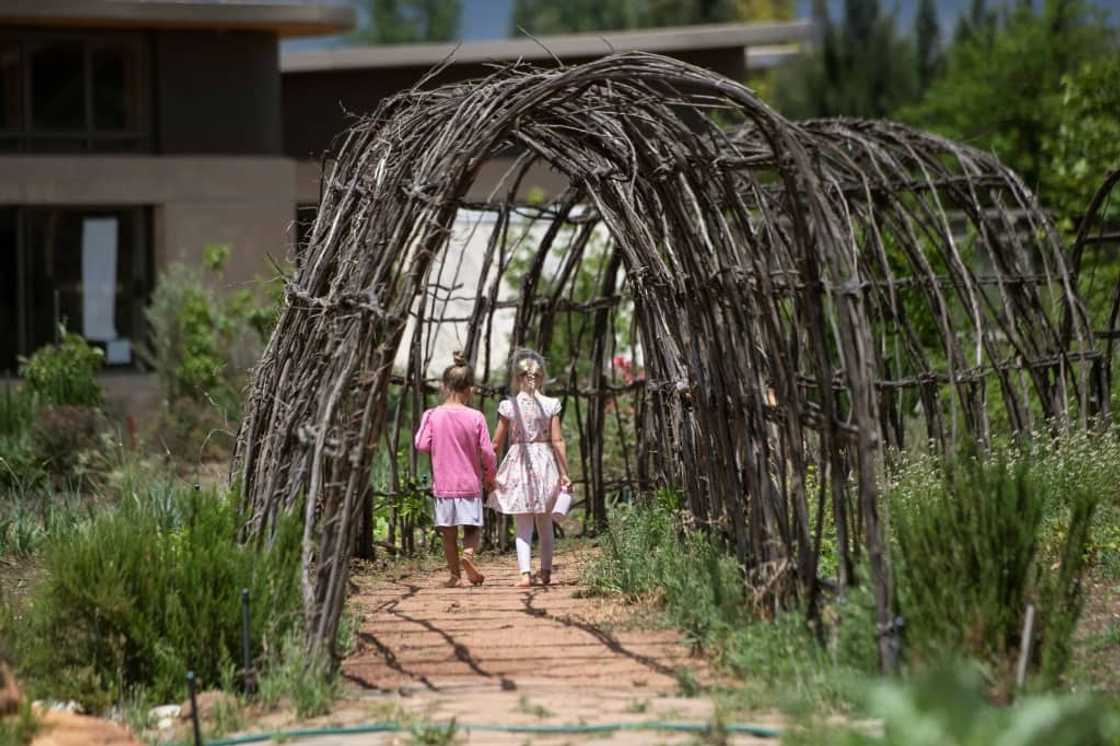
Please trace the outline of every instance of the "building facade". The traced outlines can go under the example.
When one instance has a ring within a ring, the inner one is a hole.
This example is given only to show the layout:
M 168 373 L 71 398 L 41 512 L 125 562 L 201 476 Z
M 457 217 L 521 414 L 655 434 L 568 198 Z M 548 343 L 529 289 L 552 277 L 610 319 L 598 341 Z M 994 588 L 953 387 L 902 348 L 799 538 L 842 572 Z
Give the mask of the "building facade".
M 346 33 L 355 23 L 351 8 L 300 3 L 188 0 L 3 0 L 0 4 L 0 331 L 0 376 L 16 370 L 18 358 L 54 340 L 60 324 L 104 349 L 109 370 L 136 371 L 141 367 L 137 347 L 145 338 L 144 310 L 159 270 L 173 262 L 199 263 L 207 245 L 220 244 L 231 250 L 222 281 L 237 286 L 269 274 L 268 257 L 284 258 L 318 201 L 319 158 L 334 136 L 352 121 L 346 112 L 372 112 L 383 99 L 409 87 L 437 65 L 444 65 L 429 86 L 483 76 L 497 63 L 522 60 L 544 65 L 585 62 L 613 51 L 637 49 L 670 55 L 736 78 L 786 60 L 811 36 L 809 23 L 707 26 L 489 42 L 341 48 L 282 55 L 279 42 L 288 37 Z M 508 165 L 499 158 L 483 167 L 472 196 L 483 196 L 498 182 Z M 525 181 L 525 188 L 555 192 L 564 186 L 559 176 L 542 169 Z M 131 372 L 125 389 L 139 385 Z
M 158 268 L 176 260 L 197 262 L 206 244 L 228 244 L 232 249 L 226 280 L 243 283 L 262 271 L 263 251 L 282 246 L 293 219 L 297 163 L 284 154 L 279 41 L 287 36 L 334 33 L 351 27 L 354 14 L 348 9 L 306 5 L 115 0 L 5 0 L 0 6 L 0 330 L 0 371 L 13 371 L 18 358 L 53 340 L 60 323 L 105 349 L 108 366 L 135 367 L 137 343 L 144 337 L 143 311 Z

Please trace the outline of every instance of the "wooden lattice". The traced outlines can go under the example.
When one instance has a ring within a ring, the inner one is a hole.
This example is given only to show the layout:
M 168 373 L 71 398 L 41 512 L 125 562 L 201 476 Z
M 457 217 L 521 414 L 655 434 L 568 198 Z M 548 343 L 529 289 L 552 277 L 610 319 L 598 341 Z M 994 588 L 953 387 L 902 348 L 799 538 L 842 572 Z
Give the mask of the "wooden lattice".
M 964 439 L 990 439 L 997 410 L 1011 432 L 1082 427 L 1106 405 L 1107 368 L 1096 350 L 1058 236 L 1017 177 L 987 154 L 892 123 L 833 120 L 792 124 L 736 82 L 668 58 L 629 52 L 576 67 L 541 70 L 522 65 L 501 68 L 484 80 L 400 94 L 342 135 L 326 160 L 319 211 L 271 341 L 257 367 L 236 452 L 235 472 L 243 481 L 247 539 L 268 540 L 279 513 L 304 505 L 303 591 L 310 646 L 332 651 L 357 527 L 374 493 L 369 476 L 376 453 L 394 450 L 432 394 L 427 377 L 432 327 L 449 322 L 438 301 L 457 291 L 472 303 L 463 347 L 482 372 L 501 365 L 490 358 L 493 314 L 514 308 L 513 340 L 552 351 L 552 393 L 565 397 L 567 425 L 580 434 L 585 496 L 596 523 L 605 521 L 605 494 L 624 484 L 640 489 L 669 484 L 683 490 L 691 517 L 729 542 L 764 605 L 799 599 L 815 614 L 823 584 L 848 585 L 861 552 L 869 559 L 882 664 L 892 668 L 898 651 L 878 480 L 889 447 L 928 442 L 949 450 Z M 467 207 L 493 212 L 479 277 L 446 277 L 446 250 L 457 213 Z M 564 175 L 569 187 L 546 205 L 517 204 L 525 173 L 541 162 Z M 501 153 L 515 159 L 502 187 L 483 205 L 465 199 L 481 167 Z M 610 236 L 591 298 L 571 291 L 595 231 Z M 841 565 L 835 580 L 819 579 L 818 564 L 826 512 L 834 523 Z M 625 381 L 610 360 L 621 345 L 639 350 L 645 377 Z M 516 242 L 529 240 L 517 298 L 503 302 Z M 622 473 L 606 473 L 602 441 L 608 432 L 622 443 Z M 587 322 L 566 335 L 568 360 L 556 359 L 557 323 Z M 408 370 L 393 371 L 410 316 L 413 320 Z M 634 403 L 634 415 L 624 424 L 613 405 L 623 395 Z M 636 339 L 617 329 L 623 303 Z M 503 380 L 487 380 L 485 395 L 499 394 Z

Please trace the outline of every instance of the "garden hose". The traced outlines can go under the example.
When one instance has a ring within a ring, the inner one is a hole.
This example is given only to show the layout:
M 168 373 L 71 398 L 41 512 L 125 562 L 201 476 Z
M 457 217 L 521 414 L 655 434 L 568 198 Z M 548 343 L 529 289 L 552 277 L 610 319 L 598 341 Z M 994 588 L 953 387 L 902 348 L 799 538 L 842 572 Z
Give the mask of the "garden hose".
M 704 733 L 715 730 L 731 734 L 742 734 L 765 738 L 778 738 L 782 734 L 778 729 L 752 724 L 709 724 L 660 721 L 653 720 L 636 722 L 591 724 L 529 724 L 515 725 L 462 723 L 454 721 L 444 724 L 433 723 L 430 727 L 454 728 L 458 731 L 472 731 L 535 734 L 594 734 L 618 731 L 653 731 L 691 733 Z M 337 736 L 406 731 L 411 729 L 413 725 L 396 721 L 383 721 L 360 725 L 310 728 L 248 734 L 226 738 L 206 741 L 206 746 L 237 746 L 274 740 L 279 741 L 320 736 Z

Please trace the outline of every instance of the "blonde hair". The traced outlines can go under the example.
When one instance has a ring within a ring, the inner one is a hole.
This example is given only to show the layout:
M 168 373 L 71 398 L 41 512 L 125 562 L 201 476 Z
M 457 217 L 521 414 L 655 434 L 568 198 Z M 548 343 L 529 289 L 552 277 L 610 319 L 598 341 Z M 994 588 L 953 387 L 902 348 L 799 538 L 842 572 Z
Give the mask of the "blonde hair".
M 547 375 L 545 360 L 539 353 L 527 348 L 518 348 L 512 353 L 510 361 L 510 384 L 511 394 L 522 390 L 531 393 L 544 393 L 544 387 Z
M 456 350 L 453 354 L 453 363 L 444 370 L 442 377 L 442 383 L 447 390 L 458 393 L 469 391 L 474 385 L 474 372 L 466 358 L 461 351 Z

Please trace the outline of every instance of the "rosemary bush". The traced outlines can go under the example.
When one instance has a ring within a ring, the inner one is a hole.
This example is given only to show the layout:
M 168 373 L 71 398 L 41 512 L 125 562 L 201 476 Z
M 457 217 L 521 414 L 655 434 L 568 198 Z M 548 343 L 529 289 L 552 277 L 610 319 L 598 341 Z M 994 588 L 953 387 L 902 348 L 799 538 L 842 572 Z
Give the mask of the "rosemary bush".
M 1120 481 L 1120 449 L 1111 435 L 1078 434 L 1021 448 L 1000 447 L 990 457 L 971 453 L 944 464 L 927 456 L 907 457 L 887 488 L 892 507 L 900 605 L 906 621 L 906 643 L 915 661 L 938 658 L 949 650 L 985 663 L 997 692 L 1010 693 L 1014 666 L 1022 644 L 1021 638 L 1027 604 L 1033 604 L 1038 612 L 1032 661 L 1047 686 L 1057 683 L 1068 664 L 1072 637 L 1082 606 L 1082 578 L 1093 552 L 1093 517 L 1101 500 L 1113 500 Z

